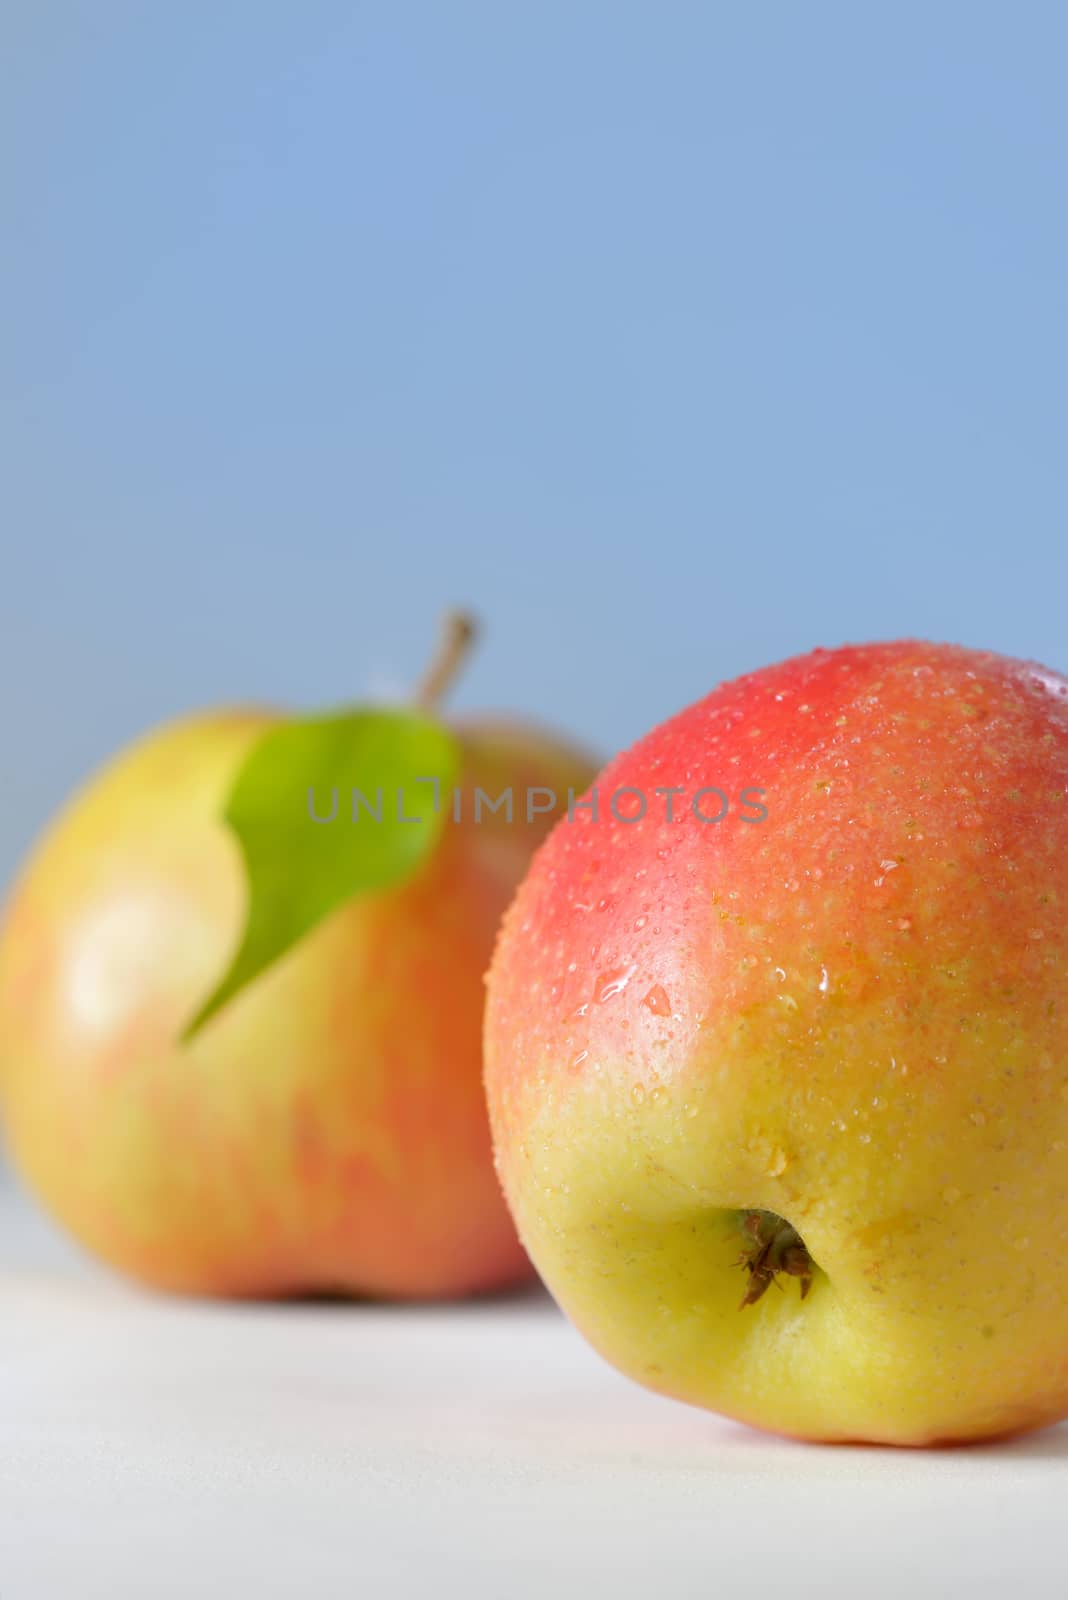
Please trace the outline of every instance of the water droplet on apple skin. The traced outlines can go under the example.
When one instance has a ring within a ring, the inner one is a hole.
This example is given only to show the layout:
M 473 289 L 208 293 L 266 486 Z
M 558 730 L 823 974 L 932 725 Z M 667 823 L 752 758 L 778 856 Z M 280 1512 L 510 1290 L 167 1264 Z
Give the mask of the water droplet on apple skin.
M 598 1004 L 603 1004 L 624 992 L 634 974 L 635 967 L 633 966 L 618 969 L 601 975 L 597 980 L 594 993 L 594 1001 Z
M 670 1000 L 663 986 L 655 983 L 641 1001 L 642 1005 L 655 1015 L 660 1016 L 671 1016 L 671 1007 Z

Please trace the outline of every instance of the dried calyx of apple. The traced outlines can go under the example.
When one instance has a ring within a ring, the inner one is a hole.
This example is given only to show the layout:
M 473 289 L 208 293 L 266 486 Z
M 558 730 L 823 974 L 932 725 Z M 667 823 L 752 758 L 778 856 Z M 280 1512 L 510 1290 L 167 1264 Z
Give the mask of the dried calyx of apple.
M 810 1291 L 817 1268 L 800 1234 L 794 1226 L 776 1213 L 759 1209 L 748 1209 L 738 1213 L 738 1224 L 744 1243 L 742 1252 L 736 1263 L 748 1273 L 748 1283 L 739 1308 L 743 1309 L 758 1302 L 773 1282 L 780 1288 L 779 1275 L 783 1274 L 800 1279 L 800 1296 L 803 1301 Z

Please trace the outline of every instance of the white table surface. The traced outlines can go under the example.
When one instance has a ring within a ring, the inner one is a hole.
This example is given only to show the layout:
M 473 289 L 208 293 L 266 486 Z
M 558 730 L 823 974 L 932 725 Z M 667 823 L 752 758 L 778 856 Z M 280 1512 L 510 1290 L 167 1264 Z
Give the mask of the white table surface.
M 98 1596 L 483 1596 L 506 1600 L 537 1596 L 847 1596 L 1065 1595 L 1068 1591 L 1068 1427 L 996 1447 L 934 1452 L 806 1447 L 772 1439 L 645 1393 L 602 1364 L 540 1293 L 475 1305 L 419 1310 L 330 1305 L 244 1307 L 174 1301 L 139 1293 L 84 1262 L 0 1182 L 0 1600 L 94 1600 Z

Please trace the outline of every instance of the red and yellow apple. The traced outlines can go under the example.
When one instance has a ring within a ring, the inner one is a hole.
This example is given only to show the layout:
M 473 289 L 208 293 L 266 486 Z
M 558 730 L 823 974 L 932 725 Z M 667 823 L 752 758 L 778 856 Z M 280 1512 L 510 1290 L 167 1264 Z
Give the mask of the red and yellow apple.
M 558 792 L 589 782 L 591 765 L 559 739 L 515 725 L 458 729 L 466 810 L 461 824 L 444 826 L 430 859 L 402 886 L 345 902 L 183 1044 L 182 1029 L 225 967 L 240 934 L 247 894 L 237 845 L 221 819 L 236 771 L 275 716 L 237 709 L 190 718 L 159 730 L 116 759 L 70 806 L 46 835 L 13 892 L 0 945 L 0 1089 L 8 1148 L 26 1183 L 90 1250 L 146 1283 L 180 1291 L 249 1296 L 319 1291 L 402 1297 L 451 1296 L 504 1285 L 529 1273 L 494 1176 L 481 1078 L 483 979 L 499 920 L 549 819 L 470 813 L 471 790 L 544 785 Z
M 1051 671 L 988 653 L 906 641 L 817 652 L 725 684 L 620 755 L 597 780 L 598 815 L 587 806 L 556 826 L 509 910 L 491 969 L 486 1025 L 486 1077 L 499 1171 L 524 1243 L 555 1297 L 593 1344 L 626 1374 L 663 1393 L 790 1436 L 914 1445 L 998 1436 L 1068 1415 L 1068 682 Z

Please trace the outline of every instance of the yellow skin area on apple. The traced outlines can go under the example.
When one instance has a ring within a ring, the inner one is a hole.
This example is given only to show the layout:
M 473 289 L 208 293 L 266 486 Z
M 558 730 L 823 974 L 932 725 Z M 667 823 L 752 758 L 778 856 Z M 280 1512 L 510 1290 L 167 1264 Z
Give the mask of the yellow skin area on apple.
M 347 902 L 238 996 L 187 1045 L 178 1036 L 226 967 L 241 934 L 246 892 L 237 843 L 221 820 L 233 778 L 253 743 L 276 719 L 268 712 L 237 710 L 192 717 L 157 731 L 115 759 L 50 827 L 10 897 L 0 943 L 0 1089 L 7 1147 L 26 1183 L 62 1224 L 102 1259 L 153 1286 L 194 1293 L 259 1296 L 317 1291 L 416 1298 L 455 1295 L 502 1286 L 530 1274 L 494 1176 L 481 1080 L 483 978 L 498 921 L 547 824 L 447 824 L 432 857 L 410 881 L 391 891 Z M 589 762 L 542 732 L 504 724 L 460 729 L 465 799 L 479 783 L 494 796 L 505 784 L 581 785 L 589 781 Z
M 527 1249 L 557 1300 L 595 1347 L 626 1374 L 668 1395 L 765 1428 L 812 1440 L 918 1445 L 997 1436 L 1064 1418 L 1068 1400 L 1068 685 L 1054 674 L 984 653 L 909 643 L 820 652 L 726 685 L 618 758 L 597 781 L 603 798 L 620 786 L 761 784 L 769 817 L 760 824 L 645 821 L 624 826 L 603 815 L 560 825 L 539 854 L 507 917 L 492 967 L 486 1025 L 486 1077 L 499 1170 Z M 809 1294 L 783 1272 L 747 1307 L 744 1217 L 756 1209 L 788 1220 L 815 1263 Z

